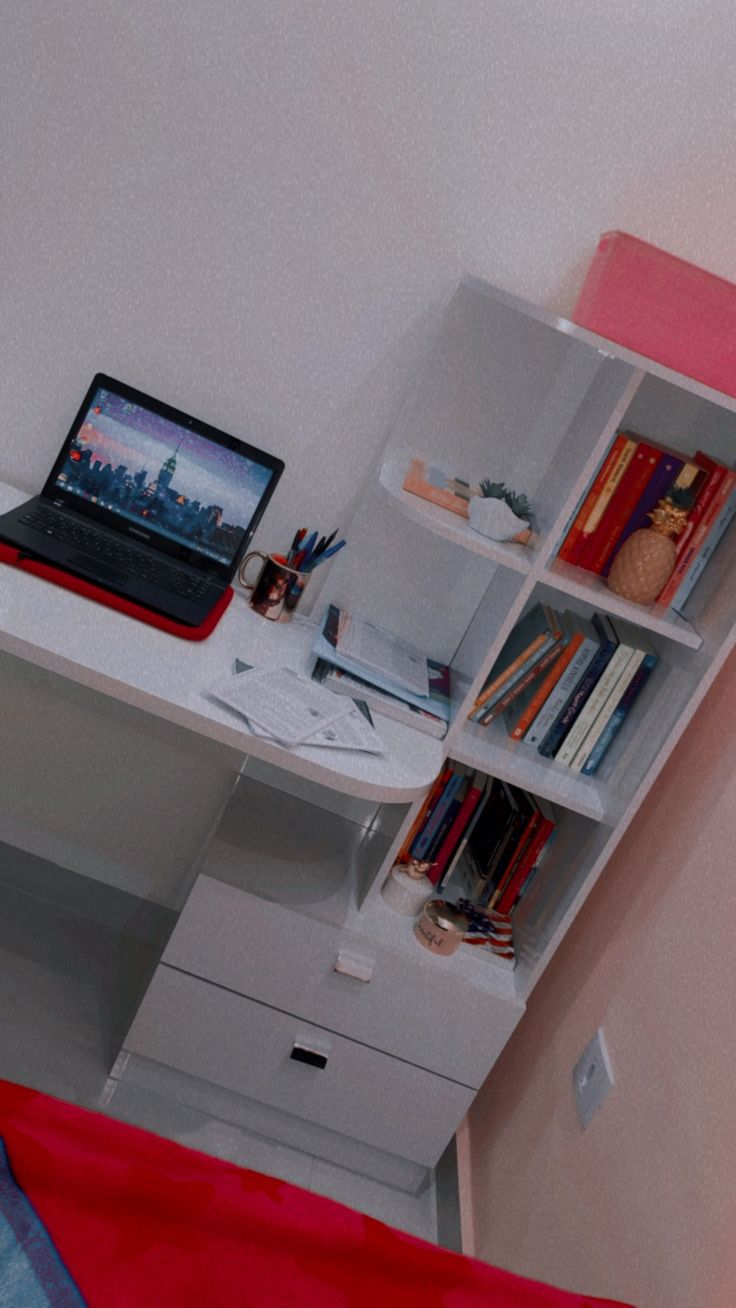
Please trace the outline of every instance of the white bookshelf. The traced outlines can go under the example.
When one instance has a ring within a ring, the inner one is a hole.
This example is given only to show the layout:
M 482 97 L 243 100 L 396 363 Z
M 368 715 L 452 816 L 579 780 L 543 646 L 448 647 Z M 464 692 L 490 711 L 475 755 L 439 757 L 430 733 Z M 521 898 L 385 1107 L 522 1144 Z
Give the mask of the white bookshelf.
M 683 617 L 660 606 L 636 606 L 611 592 L 602 579 L 556 559 L 573 513 L 618 429 L 628 427 L 689 455 L 699 448 L 730 464 L 736 457 L 736 401 L 474 279 L 461 286 L 451 302 L 411 401 L 405 405 L 388 446 L 380 478 L 397 510 L 455 547 L 457 575 L 462 585 L 462 550 L 487 554 L 490 570 L 453 655 L 453 719 L 444 745 L 448 757 L 508 781 L 554 803 L 561 825 L 551 856 L 515 916 L 518 961 L 515 977 L 516 995 L 525 1002 L 735 643 L 736 589 L 736 532 L 726 536 L 693 593 Z M 571 608 L 585 616 L 597 611 L 626 618 L 648 633 L 660 657 L 649 683 L 595 776 L 587 779 L 509 737 L 499 720 L 483 728 L 466 717 L 510 631 L 523 613 L 539 599 L 560 610 Z M 501 479 L 531 497 L 540 527 L 535 550 L 488 545 L 452 514 L 416 499 L 401 488 L 410 457 L 420 457 L 472 482 L 483 476 Z M 415 803 L 364 901 L 371 905 L 419 806 Z M 401 631 L 399 607 L 386 616 Z

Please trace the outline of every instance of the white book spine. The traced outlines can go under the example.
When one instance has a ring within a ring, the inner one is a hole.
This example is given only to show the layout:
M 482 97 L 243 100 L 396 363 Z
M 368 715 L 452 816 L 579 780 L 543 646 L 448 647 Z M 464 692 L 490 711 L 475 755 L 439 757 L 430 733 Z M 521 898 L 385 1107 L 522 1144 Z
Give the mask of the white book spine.
M 631 646 L 619 644 L 555 755 L 555 761 L 569 766 L 578 749 L 584 741 L 597 716 L 629 662 L 634 652 Z
M 564 673 L 523 737 L 524 743 L 535 745 L 540 743 L 562 709 L 599 648 L 598 641 L 591 637 L 585 637 Z
M 645 656 L 645 651 L 636 649 L 606 700 L 582 743 L 578 749 L 570 765 L 573 771 L 580 772 L 608 723 Z

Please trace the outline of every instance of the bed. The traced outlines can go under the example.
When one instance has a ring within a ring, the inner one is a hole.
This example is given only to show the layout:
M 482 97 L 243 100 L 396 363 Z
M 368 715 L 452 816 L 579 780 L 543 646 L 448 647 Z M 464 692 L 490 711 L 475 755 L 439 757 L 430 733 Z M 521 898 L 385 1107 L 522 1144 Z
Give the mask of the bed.
M 560 1291 L 441 1249 L 290 1184 L 217 1160 L 138 1129 L 9 1082 L 0 1081 L 0 1308 L 282 1308 L 551 1308 L 614 1308 L 612 1302 Z

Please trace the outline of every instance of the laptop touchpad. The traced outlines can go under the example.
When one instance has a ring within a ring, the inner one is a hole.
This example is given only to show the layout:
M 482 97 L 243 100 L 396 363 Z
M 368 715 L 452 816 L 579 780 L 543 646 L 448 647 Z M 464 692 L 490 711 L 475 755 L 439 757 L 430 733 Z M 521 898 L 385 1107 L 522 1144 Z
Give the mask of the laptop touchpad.
M 79 571 L 83 571 L 102 578 L 119 583 L 125 583 L 129 580 L 127 573 L 99 560 L 83 553 L 77 553 L 68 557 L 66 561 L 67 566 Z

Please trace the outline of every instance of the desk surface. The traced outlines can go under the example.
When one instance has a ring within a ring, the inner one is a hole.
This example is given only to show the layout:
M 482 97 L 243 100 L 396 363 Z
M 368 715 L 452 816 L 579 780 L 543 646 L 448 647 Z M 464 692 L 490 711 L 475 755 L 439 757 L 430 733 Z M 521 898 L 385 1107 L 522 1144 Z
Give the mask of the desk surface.
M 233 668 L 236 656 L 256 666 L 288 666 L 302 671 L 308 667 L 315 625 L 297 617 L 289 624 L 273 623 L 252 612 L 239 592 L 213 634 L 202 643 L 188 643 L 18 570 L 0 565 L 0 650 L 6 652 L 224 744 L 344 793 L 383 802 L 408 802 L 421 795 L 439 771 L 444 753 L 441 742 L 385 717 L 375 719 L 385 748 L 383 756 L 302 746 L 292 751 L 250 734 L 244 721 L 208 697 L 206 688 Z M 0 513 L 27 499 L 27 494 L 0 482 Z

